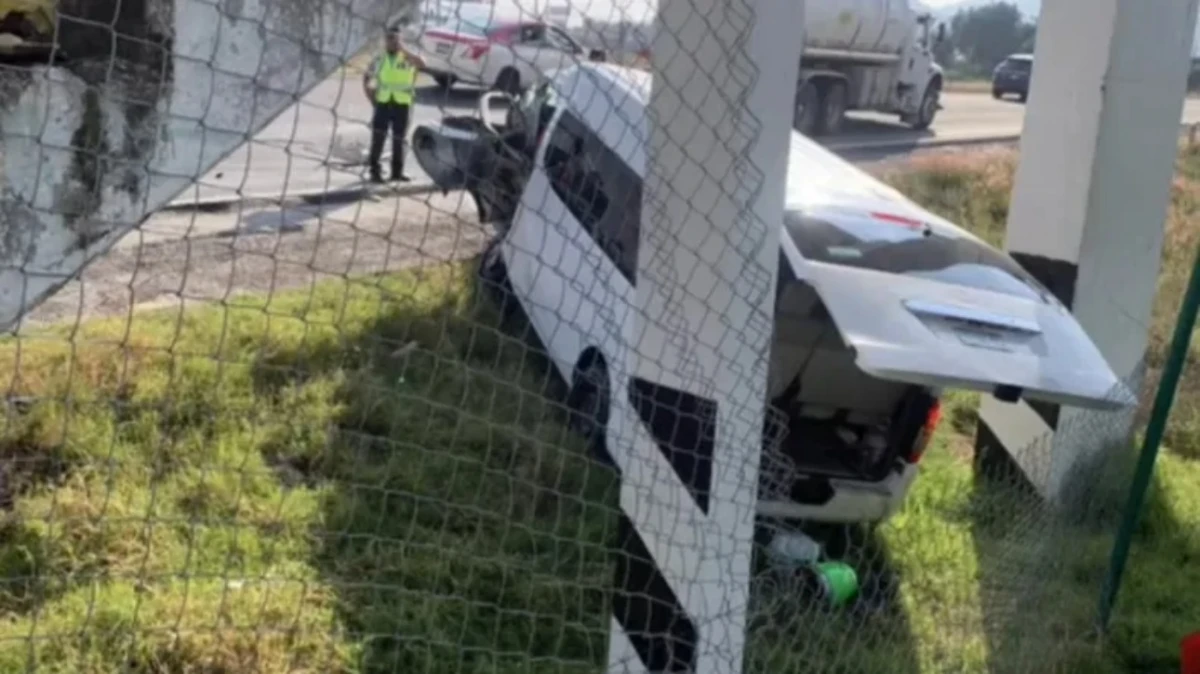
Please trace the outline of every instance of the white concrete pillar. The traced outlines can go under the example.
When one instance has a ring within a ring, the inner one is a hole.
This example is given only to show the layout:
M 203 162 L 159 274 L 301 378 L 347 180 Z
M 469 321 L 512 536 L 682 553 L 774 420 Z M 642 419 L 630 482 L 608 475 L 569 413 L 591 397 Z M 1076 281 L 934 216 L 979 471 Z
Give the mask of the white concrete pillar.
M 626 324 L 626 351 L 615 370 L 609 446 L 622 473 L 620 547 L 609 663 L 610 671 L 685 671 L 700 674 L 741 671 L 766 384 L 793 97 L 798 68 L 804 3 L 786 0 L 661 0 L 652 51 L 653 93 L 648 107 L 649 133 L 633 317 Z
M 1014 257 L 1071 309 L 1119 376 L 1137 383 L 1144 354 L 1161 253 L 1166 215 L 1198 0 L 1047 0 L 1039 22 L 1034 71 L 1005 243 Z M 986 397 L 981 407 L 977 447 L 983 457 L 999 449 L 1007 452 L 1041 493 L 1055 500 L 1062 496 L 1066 478 L 1097 451 L 1129 434 L 1131 415 L 1106 416 L 1041 404 L 1008 404 Z
M 0 251 L 0 329 L 6 330 L 144 219 L 183 191 L 366 45 L 381 36 L 387 21 L 403 5 L 396 0 L 371 0 L 280 3 L 263 0 L 150 0 L 132 4 L 118 0 L 59 0 L 55 45 L 72 58 L 62 63 L 0 67 L 0 221 L 6 226 Z

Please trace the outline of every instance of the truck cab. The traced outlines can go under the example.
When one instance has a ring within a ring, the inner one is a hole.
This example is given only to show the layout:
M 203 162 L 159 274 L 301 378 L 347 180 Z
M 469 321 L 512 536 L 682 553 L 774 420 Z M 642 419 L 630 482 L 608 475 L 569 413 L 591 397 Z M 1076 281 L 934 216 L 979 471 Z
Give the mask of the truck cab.
M 837 134 L 841 131 L 848 111 L 859 110 L 894 114 L 915 130 L 923 131 L 931 125 L 939 109 L 944 76 L 934 57 L 934 46 L 945 39 L 945 25 L 936 25 L 931 14 L 917 14 L 911 10 L 907 0 L 866 1 L 862 0 L 832 0 L 827 3 L 809 3 L 806 7 L 806 33 L 793 109 L 793 127 L 802 134 L 813 137 Z

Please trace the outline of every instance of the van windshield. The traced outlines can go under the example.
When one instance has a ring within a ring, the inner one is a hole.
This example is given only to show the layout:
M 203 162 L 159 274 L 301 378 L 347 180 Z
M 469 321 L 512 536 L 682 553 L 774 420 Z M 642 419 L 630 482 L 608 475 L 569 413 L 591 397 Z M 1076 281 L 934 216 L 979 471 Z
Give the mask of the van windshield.
M 1010 257 L 970 237 L 956 237 L 921 224 L 864 213 L 839 213 L 834 217 L 819 217 L 792 210 L 785 213 L 785 229 L 806 261 L 867 269 L 900 275 L 924 278 L 950 284 L 1006 294 L 1040 302 L 1048 302 L 1049 292 Z

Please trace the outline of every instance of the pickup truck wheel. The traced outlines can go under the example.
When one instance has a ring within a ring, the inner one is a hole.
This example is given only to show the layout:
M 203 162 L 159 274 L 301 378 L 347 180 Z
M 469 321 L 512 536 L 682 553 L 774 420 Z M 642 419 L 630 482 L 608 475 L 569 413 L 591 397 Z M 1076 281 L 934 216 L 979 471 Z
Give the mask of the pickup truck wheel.
M 818 126 L 818 135 L 831 135 L 839 133 L 842 129 L 848 104 L 847 86 L 842 82 L 834 81 L 827 87 L 822 98 L 821 113 Z
M 497 90 L 514 96 L 519 94 L 521 89 L 521 81 L 520 74 L 515 68 L 509 67 L 504 67 L 497 77 L 494 88 Z
M 817 123 L 820 112 L 820 93 L 814 82 L 810 80 L 801 84 L 797 91 L 794 99 L 793 118 L 793 128 L 804 135 L 811 136 L 817 127 Z

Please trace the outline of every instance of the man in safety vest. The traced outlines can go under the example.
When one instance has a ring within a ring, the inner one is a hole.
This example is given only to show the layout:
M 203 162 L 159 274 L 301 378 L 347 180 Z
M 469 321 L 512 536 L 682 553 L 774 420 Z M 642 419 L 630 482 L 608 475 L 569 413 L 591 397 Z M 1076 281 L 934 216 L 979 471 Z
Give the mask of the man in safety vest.
M 405 182 L 410 180 L 403 172 L 405 142 L 418 71 L 424 64 L 419 57 L 408 52 L 401 46 L 399 30 L 394 28 L 387 32 L 385 52 L 374 59 L 364 75 L 363 85 L 365 93 L 374 106 L 369 162 L 371 182 L 384 183 L 380 165 L 383 147 L 390 128 L 392 135 L 391 180 Z

